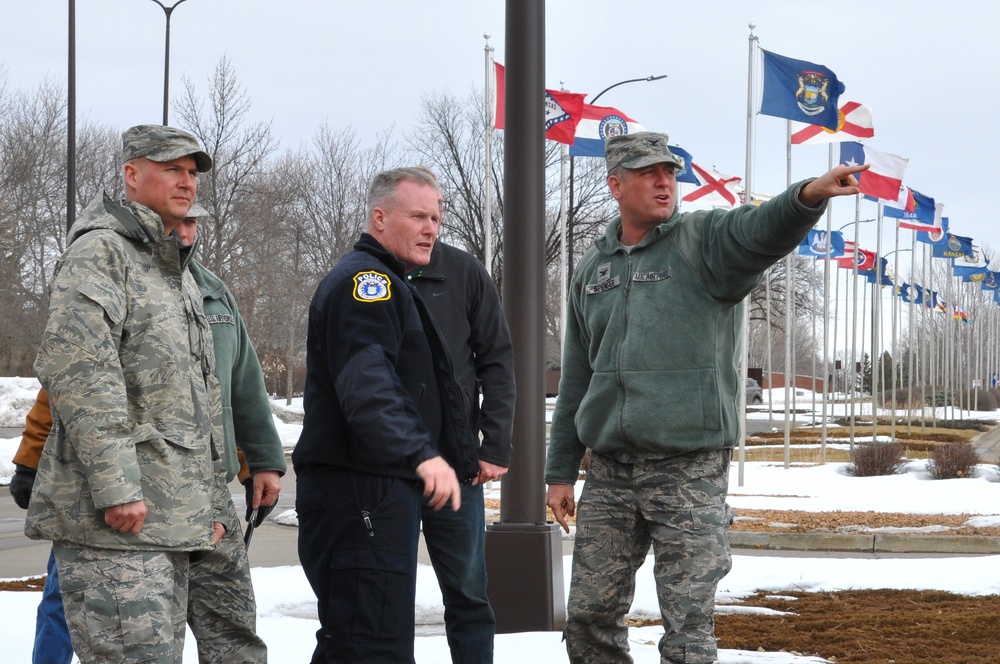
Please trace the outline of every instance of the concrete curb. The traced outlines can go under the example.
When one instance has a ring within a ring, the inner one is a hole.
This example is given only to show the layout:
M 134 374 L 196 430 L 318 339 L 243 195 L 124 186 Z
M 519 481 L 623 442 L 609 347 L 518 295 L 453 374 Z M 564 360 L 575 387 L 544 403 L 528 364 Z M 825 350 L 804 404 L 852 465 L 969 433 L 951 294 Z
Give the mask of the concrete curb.
M 890 533 L 858 534 L 816 533 L 785 533 L 729 532 L 730 545 L 736 549 L 849 552 L 866 553 L 894 553 L 977 554 L 983 555 L 1000 554 L 1000 537 L 988 536 L 936 535 L 932 536 Z

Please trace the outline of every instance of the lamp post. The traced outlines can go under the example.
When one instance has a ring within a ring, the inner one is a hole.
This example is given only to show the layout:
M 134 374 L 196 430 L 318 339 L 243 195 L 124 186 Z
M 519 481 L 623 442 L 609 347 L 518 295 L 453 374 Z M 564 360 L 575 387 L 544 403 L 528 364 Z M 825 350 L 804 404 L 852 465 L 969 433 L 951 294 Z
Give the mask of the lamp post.
M 164 70 L 163 113 L 163 119 L 162 124 L 166 126 L 168 122 L 169 82 L 169 65 L 170 43 L 170 20 L 173 10 L 187 0 L 178 0 L 174 4 L 169 6 L 164 4 L 159 0 L 151 0 L 163 9 L 165 16 L 165 47 Z
M 572 248 L 573 244 L 573 231 L 575 218 L 574 209 L 574 158 L 571 154 L 569 158 L 569 181 L 567 225 L 567 242 L 568 248 Z M 625 84 L 637 82 L 650 82 L 664 79 L 668 75 L 651 75 L 643 78 L 636 78 L 619 81 L 607 87 L 593 97 L 587 103 L 591 105 L 595 104 L 598 99 L 611 89 Z M 572 261 L 570 260 L 568 266 L 565 281 L 568 282 L 572 277 Z

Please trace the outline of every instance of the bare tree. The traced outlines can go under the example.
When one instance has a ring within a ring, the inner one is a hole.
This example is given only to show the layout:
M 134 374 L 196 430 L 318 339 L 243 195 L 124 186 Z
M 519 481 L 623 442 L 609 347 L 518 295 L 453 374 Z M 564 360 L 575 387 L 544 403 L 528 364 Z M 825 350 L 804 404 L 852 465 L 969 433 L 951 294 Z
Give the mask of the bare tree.
M 181 123 L 200 139 L 214 163 L 213 169 L 200 177 L 198 201 L 211 213 L 211 222 L 199 229 L 202 262 L 227 282 L 244 268 L 259 266 L 260 256 L 243 256 L 246 249 L 269 230 L 247 214 L 243 203 L 253 198 L 255 184 L 266 168 L 268 159 L 277 148 L 277 143 L 271 136 L 271 122 L 253 122 L 250 117 L 251 102 L 247 93 L 240 85 L 229 59 L 224 56 L 218 64 L 210 81 L 207 108 L 190 80 L 184 79 L 185 92 L 175 106 Z
M 0 242 L 0 278 L 5 285 L 0 291 L 0 309 L 5 313 L 0 318 L 0 372 L 8 374 L 31 375 L 31 367 L 47 314 L 47 278 L 60 247 L 58 239 L 65 236 L 66 165 L 65 136 L 65 99 L 60 87 L 46 80 L 33 91 L 7 94 L 5 88 L 0 99 Z

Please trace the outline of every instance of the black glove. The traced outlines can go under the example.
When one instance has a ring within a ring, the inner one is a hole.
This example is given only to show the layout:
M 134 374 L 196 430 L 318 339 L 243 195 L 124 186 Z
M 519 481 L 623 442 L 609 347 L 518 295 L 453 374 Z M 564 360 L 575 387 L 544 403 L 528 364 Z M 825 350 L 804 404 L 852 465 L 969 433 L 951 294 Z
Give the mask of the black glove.
M 20 464 L 16 464 L 16 471 L 10 482 L 9 487 L 10 492 L 17 506 L 27 510 L 29 503 L 37 470 Z
M 245 519 L 249 524 L 253 510 L 252 506 L 254 494 L 253 478 L 245 480 L 244 484 L 246 491 L 246 506 L 247 506 Z M 262 505 L 258 508 L 256 519 L 253 524 L 255 528 L 260 526 L 275 507 L 275 505 L 266 506 Z

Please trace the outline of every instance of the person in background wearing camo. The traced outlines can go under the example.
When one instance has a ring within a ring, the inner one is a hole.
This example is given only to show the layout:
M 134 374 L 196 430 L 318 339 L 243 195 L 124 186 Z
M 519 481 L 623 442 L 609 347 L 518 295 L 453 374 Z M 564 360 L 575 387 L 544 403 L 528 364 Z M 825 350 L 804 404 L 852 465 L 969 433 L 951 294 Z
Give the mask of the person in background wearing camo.
M 631 662 L 624 619 L 633 599 L 636 573 L 652 544 L 658 597 L 665 632 L 659 643 L 662 663 L 715 663 L 714 604 L 717 585 L 732 567 L 727 533 L 732 514 L 726 502 L 729 466 L 738 428 L 740 337 L 744 312 L 741 304 L 769 266 L 793 250 L 823 213 L 830 197 L 858 194 L 854 174 L 868 168 L 840 166 L 818 178 L 801 182 L 759 207 L 681 213 L 677 210 L 675 171 L 683 162 L 669 150 L 666 134 L 643 132 L 610 138 L 606 145 L 608 185 L 621 213 L 579 262 L 571 287 L 558 398 L 554 412 L 546 464 L 547 502 L 559 524 L 568 532 L 567 517 L 577 516 L 565 638 L 570 661 L 591 664 Z M 591 459 L 577 514 L 574 490 L 583 456 L 589 447 Z
M 260 525 L 271 512 L 280 491 L 280 477 L 287 471 L 283 449 L 271 416 L 262 370 L 232 293 L 216 275 L 193 259 L 188 265 L 202 292 L 204 309 L 211 326 L 223 407 L 226 442 L 223 458 L 228 481 L 238 476 L 246 490 L 247 522 L 253 509 L 258 508 L 255 525 Z M 210 552 L 193 561 L 188 592 L 188 622 L 197 641 L 200 662 L 234 661 L 228 653 L 233 636 L 218 637 L 243 632 L 248 642 L 255 642 L 255 612 L 245 607 L 245 598 L 232 596 L 232 586 L 238 587 L 247 561 L 239 531 L 233 530 Z M 33 664 L 70 664 L 73 653 L 62 604 L 54 555 L 50 555 L 46 581 L 37 615 L 35 644 L 32 659 Z M 10 489 L 17 505 L 27 508 L 41 450 L 52 426 L 48 396 L 42 388 L 28 415 L 22 440 L 13 460 L 17 468 Z M 195 243 L 198 219 L 208 217 L 208 212 L 196 202 L 176 230 L 185 248 Z
M 197 282 L 189 268 L 194 247 L 185 247 L 175 230 L 182 224 L 196 198 L 198 173 L 211 169 L 212 161 L 191 134 L 171 127 L 141 124 L 123 133 L 125 201 L 119 204 L 99 193 L 71 228 L 68 248 L 57 263 L 50 293 L 49 317 L 34 368 L 50 400 L 53 425 L 40 457 L 25 524 L 27 537 L 52 540 L 71 643 L 81 662 L 182 662 L 192 565 L 239 531 L 239 522 L 227 485 L 223 463 L 224 419 L 209 320 Z M 252 632 L 214 635 L 231 643 L 217 661 L 266 662 L 266 645 Z M 243 610 L 255 615 L 252 586 L 245 562 L 232 572 L 231 594 L 242 598 Z

